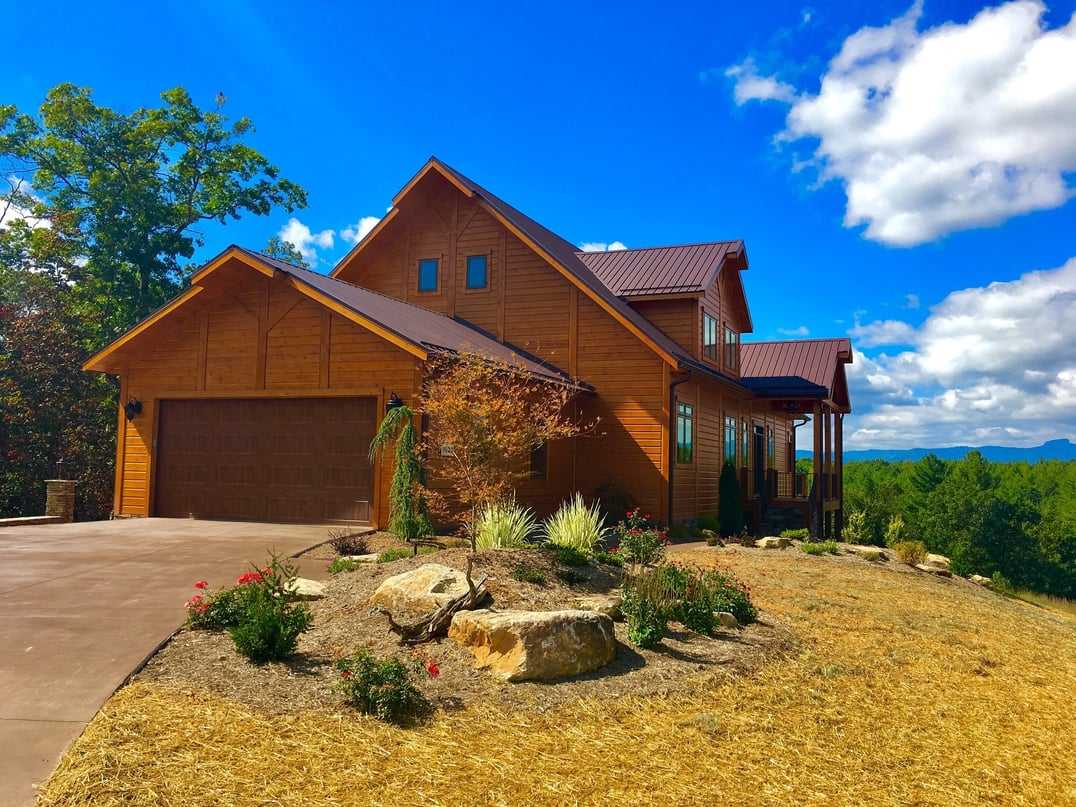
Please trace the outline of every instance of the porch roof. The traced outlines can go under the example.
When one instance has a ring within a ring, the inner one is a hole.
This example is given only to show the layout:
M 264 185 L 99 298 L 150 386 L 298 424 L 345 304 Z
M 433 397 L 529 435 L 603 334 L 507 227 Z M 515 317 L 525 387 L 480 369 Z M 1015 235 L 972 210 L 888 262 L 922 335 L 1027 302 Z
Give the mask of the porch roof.
M 849 338 L 798 340 L 743 343 L 741 347 L 741 381 L 759 397 L 793 398 L 798 397 L 819 398 L 830 401 L 842 412 L 851 411 L 844 366 L 854 360 Z

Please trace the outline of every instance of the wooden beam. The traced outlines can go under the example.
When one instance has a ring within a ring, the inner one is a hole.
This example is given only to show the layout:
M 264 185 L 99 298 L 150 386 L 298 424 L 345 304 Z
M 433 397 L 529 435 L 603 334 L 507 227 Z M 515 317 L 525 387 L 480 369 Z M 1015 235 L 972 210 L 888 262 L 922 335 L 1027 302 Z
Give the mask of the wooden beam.
M 504 343 L 506 331 L 506 305 L 508 278 L 507 230 L 502 227 L 500 233 L 500 274 L 498 287 L 497 340 Z
M 256 347 L 256 361 L 254 385 L 255 389 L 265 389 L 265 376 L 267 356 L 267 339 L 269 328 L 268 319 L 269 315 L 270 279 L 266 279 L 264 290 L 259 301 L 258 322 L 258 333 Z
M 115 468 L 113 514 L 122 514 L 122 505 L 123 473 L 124 469 L 126 445 L 126 421 L 124 407 L 128 393 L 128 386 L 127 375 L 122 375 L 120 381 L 117 434 L 117 455 Z
M 452 193 L 451 219 L 448 225 L 448 252 L 443 281 L 446 287 L 447 316 L 455 317 L 456 292 L 457 282 L 458 242 L 459 210 L 460 194 Z
M 568 374 L 573 380 L 578 378 L 579 325 L 578 316 L 578 290 L 572 285 L 569 289 L 569 319 L 568 342 Z
M 836 521 L 836 539 L 841 541 L 843 526 L 843 414 L 836 414 L 835 451 L 836 467 L 835 471 L 836 487 L 836 495 L 838 506 Z
M 322 309 L 321 315 L 319 361 L 319 388 L 324 389 L 328 388 L 330 384 L 330 358 L 331 336 L 332 312 L 328 309 Z
M 209 314 L 208 310 L 204 310 L 199 317 L 199 339 L 196 369 L 195 389 L 199 391 L 205 390 L 207 364 L 209 333 Z
M 812 523 L 816 513 L 820 520 L 818 534 L 814 537 L 820 537 L 824 526 L 823 491 L 824 487 L 823 468 L 823 417 L 821 403 L 816 401 L 813 405 L 813 456 L 814 488 L 812 497 L 811 519 Z

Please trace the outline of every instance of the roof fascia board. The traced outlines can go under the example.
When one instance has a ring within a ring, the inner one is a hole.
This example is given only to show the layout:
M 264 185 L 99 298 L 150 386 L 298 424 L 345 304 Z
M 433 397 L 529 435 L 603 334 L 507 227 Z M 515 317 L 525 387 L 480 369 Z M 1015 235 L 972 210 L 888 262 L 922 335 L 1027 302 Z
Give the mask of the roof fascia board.
M 132 340 L 175 310 L 205 290 L 203 286 L 191 286 L 187 290 L 162 307 L 86 361 L 82 366 L 83 371 L 91 371 L 108 372 L 104 367 L 97 367 Z
M 329 273 L 328 277 L 336 277 L 344 267 L 366 247 L 383 231 L 390 221 L 396 217 L 399 212 L 399 207 L 394 206 L 387 212 L 367 235 L 362 239 L 341 259 L 333 270 Z
M 234 245 L 232 245 L 191 277 L 190 282 L 192 286 L 199 285 L 206 277 L 215 272 L 229 260 L 235 258 L 264 275 L 271 278 L 274 273 L 273 269 L 252 258 L 243 250 Z
M 700 291 L 694 291 L 692 292 L 673 292 L 667 293 L 653 292 L 649 292 L 641 294 L 626 293 L 620 296 L 625 299 L 630 303 L 639 302 L 699 299 L 705 294 Z

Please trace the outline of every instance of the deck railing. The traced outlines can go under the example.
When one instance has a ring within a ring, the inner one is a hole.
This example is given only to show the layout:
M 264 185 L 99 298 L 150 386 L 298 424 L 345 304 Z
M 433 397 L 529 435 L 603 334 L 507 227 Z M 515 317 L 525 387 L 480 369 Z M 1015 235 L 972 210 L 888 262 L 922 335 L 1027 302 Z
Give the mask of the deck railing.
M 741 487 L 746 498 L 754 498 L 759 497 L 789 499 L 807 499 L 811 496 L 814 479 L 813 471 L 808 473 L 777 471 L 770 469 L 759 477 L 753 469 L 743 467 L 740 471 Z M 821 480 L 823 499 L 836 499 L 839 481 L 836 474 L 822 474 Z

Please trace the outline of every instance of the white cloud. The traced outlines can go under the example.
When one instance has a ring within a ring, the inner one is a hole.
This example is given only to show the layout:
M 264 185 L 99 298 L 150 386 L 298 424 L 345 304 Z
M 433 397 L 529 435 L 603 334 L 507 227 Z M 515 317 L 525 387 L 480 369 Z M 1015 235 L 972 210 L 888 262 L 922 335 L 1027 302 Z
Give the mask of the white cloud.
M 32 205 L 42 201 L 32 193 L 29 183 L 13 174 L 5 178 L 9 185 L 9 190 L 0 196 L 0 227 L 18 220 L 25 221 L 32 229 L 51 227 L 49 220 L 35 217 L 31 209 Z
M 920 299 L 918 295 L 914 294 L 907 294 L 904 307 L 908 309 L 916 309 L 920 308 Z
M 316 266 L 318 262 L 317 249 L 331 249 L 334 245 L 334 230 L 328 229 L 314 234 L 307 225 L 292 216 L 277 234 L 281 239 L 293 245 L 311 266 Z
M 859 414 L 853 416 L 849 447 L 889 447 L 979 445 L 991 442 L 1034 445 L 1063 434 L 1076 438 L 1076 261 L 1075 257 L 1058 269 L 1030 272 L 1015 280 L 954 292 L 930 310 L 928 318 L 918 327 L 892 320 L 857 324 L 849 333 L 856 342 L 857 354 L 849 373 L 852 401 Z M 898 351 L 867 356 L 865 349 L 898 345 Z
M 792 329 L 777 328 L 779 334 L 790 337 L 805 337 L 809 335 L 809 329 L 805 326 L 800 326 L 796 328 Z
M 600 242 L 585 242 L 580 245 L 581 252 L 597 252 L 623 250 L 628 249 L 626 245 L 618 240 L 610 243 Z
M 1043 19 L 1046 9 L 1041 0 L 1017 0 L 983 10 L 965 24 L 949 23 L 924 31 L 917 30 L 922 4 L 918 0 L 905 15 L 880 28 L 865 27 L 847 38 L 823 75 L 818 94 L 810 94 L 758 75 L 750 58 L 728 70 L 738 105 L 752 99 L 785 101 L 791 104 L 781 142 L 817 142 L 811 161 L 823 178 L 841 181 L 847 194 L 845 226 L 866 225 L 865 237 L 891 245 L 913 246 L 956 231 L 997 224 L 1011 217 L 1064 205 L 1074 194 L 1070 176 L 1076 169 L 1076 24 L 1076 15 L 1063 27 L 1047 30 Z
M 726 76 L 734 79 L 734 95 L 737 105 L 742 105 L 753 100 L 775 100 L 787 102 L 793 102 L 797 94 L 793 86 L 779 81 L 774 77 L 760 75 L 752 58 L 748 57 L 741 63 L 728 68 L 725 72 Z
M 346 227 L 340 231 L 341 238 L 346 242 L 353 245 L 358 243 L 381 221 L 380 217 L 372 216 L 366 216 L 361 218 L 355 225 Z

